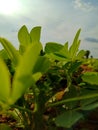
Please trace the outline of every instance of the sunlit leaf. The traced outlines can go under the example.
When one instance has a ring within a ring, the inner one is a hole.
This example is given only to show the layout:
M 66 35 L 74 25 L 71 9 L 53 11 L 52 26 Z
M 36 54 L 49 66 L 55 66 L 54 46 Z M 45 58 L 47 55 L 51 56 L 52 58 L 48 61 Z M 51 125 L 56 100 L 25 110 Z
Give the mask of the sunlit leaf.
M 42 74 L 41 72 L 38 72 L 34 74 L 33 73 L 32 77 L 36 83 L 40 78 L 41 78 Z
M 41 29 L 41 28 L 42 27 L 38 26 L 36 27 L 35 27 L 31 30 L 30 35 L 32 42 L 32 43 L 39 42 L 40 42 Z
M 47 53 L 52 53 L 57 52 L 63 48 L 63 45 L 62 45 L 58 43 L 52 42 L 48 42 L 47 44 L 46 42 L 45 51 Z
M 8 59 L 9 58 L 7 52 L 6 53 L 5 49 L 1 49 L 3 50 L 0 50 L 0 57 L 3 59 Z
M 70 56 L 73 60 L 74 59 L 78 51 L 80 43 L 80 40 L 78 40 L 80 33 L 81 29 L 80 28 L 77 32 L 73 42 L 70 48 L 69 49 Z
M 3 61 L 4 60 L 0 59 L 0 100 L 6 102 L 8 101 L 10 95 L 11 89 L 10 76 L 10 74 L 7 67 Z
M 76 57 L 76 59 L 80 59 L 79 60 L 84 57 L 84 56 L 86 52 L 84 50 L 80 50 Z
M 45 57 L 43 56 L 39 56 L 39 57 L 33 69 L 33 73 L 40 72 L 44 73 L 45 72 L 49 69 L 50 65 L 50 61 Z
M 9 57 L 12 61 L 15 66 L 18 64 L 20 56 L 18 52 L 14 46 L 7 40 L 5 38 L 1 38 L 0 36 L 0 41 L 4 48 L 7 52 Z
M 47 58 L 48 58 L 52 60 L 65 61 L 65 59 L 66 57 L 61 55 L 57 53 L 52 54 L 54 53 L 48 53 L 50 54 L 45 54 Z
M 38 43 L 34 44 L 33 44 L 30 46 L 28 48 L 22 57 L 20 61 L 18 67 L 17 65 L 16 71 L 13 82 L 12 87 L 12 91 L 13 89 L 12 94 L 12 98 L 11 96 L 12 102 L 14 102 L 21 97 L 24 92 L 25 92 L 27 88 L 31 86 L 33 81 L 32 80 L 32 72 L 33 68 L 35 65 L 39 56 L 40 52 L 42 48 L 42 45 Z
M 68 44 L 68 42 L 66 42 L 62 48 L 63 49 L 60 49 L 58 53 L 59 53 L 64 56 L 64 57 L 69 58 L 69 57 Z
M 82 77 L 83 81 L 88 82 L 86 83 L 98 85 L 98 72 L 87 72 L 85 73 L 84 73 Z
M 20 43 L 20 47 L 19 50 L 20 48 L 20 53 L 23 53 L 28 46 L 30 43 L 31 45 L 31 42 L 30 35 L 26 26 L 25 25 L 21 27 L 18 33 L 18 39 Z

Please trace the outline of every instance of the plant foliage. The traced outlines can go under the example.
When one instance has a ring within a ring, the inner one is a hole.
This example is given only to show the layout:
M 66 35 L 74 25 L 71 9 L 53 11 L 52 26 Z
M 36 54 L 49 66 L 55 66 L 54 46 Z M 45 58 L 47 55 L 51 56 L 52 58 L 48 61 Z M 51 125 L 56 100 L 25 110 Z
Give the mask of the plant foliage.
M 18 33 L 19 49 L 17 50 L 7 39 L 0 37 L 0 42 L 4 48 L 4 49 L 0 51 L 0 112 L 1 114 L 5 113 L 16 120 L 16 128 L 20 128 L 24 130 L 30 129 L 31 130 L 42 130 L 47 128 L 47 130 L 54 129 L 58 130 L 60 126 L 60 128 L 73 128 L 74 124 L 75 124 L 84 117 L 85 110 L 88 112 L 98 108 L 98 59 L 90 58 L 85 58 L 86 52 L 85 50 L 79 50 L 80 42 L 79 37 L 81 29 L 78 30 L 72 43 L 70 47 L 68 41 L 64 44 L 53 42 L 49 42 L 45 44 L 45 48 L 44 49 L 40 41 L 41 33 L 41 27 L 39 26 L 32 28 L 30 33 L 25 25 L 20 28 Z M 5 124 L 0 126 L 0 128 L 4 129 L 4 130 L 13 128 L 12 126 L 10 127 Z

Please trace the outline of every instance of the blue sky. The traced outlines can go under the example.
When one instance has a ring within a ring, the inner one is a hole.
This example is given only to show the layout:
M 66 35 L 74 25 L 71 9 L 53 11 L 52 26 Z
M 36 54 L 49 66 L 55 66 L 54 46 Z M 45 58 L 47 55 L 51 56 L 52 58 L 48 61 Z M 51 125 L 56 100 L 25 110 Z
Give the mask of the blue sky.
M 91 55 L 98 58 L 98 0 L 7 0 L 3 3 L 1 2 L 5 0 L 1 0 L 0 3 L 0 7 L 3 7 L 0 11 L 0 36 L 5 37 L 9 40 L 18 48 L 18 42 L 17 35 L 18 31 L 21 27 L 21 26 L 25 25 L 27 26 L 29 30 L 35 26 L 42 26 L 41 41 L 45 46 L 45 42 L 46 43 L 50 41 L 56 42 L 64 44 L 67 40 L 68 41 L 70 46 L 76 33 L 79 28 L 82 28 L 80 37 L 81 41 L 80 49 L 89 50 L 91 51 Z M 10 11 L 11 7 L 13 9 Z

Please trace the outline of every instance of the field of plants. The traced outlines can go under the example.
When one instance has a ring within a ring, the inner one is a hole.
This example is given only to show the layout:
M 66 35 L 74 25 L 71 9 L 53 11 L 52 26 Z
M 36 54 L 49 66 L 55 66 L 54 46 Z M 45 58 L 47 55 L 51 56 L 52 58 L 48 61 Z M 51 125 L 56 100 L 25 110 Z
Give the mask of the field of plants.
M 32 28 L 30 32 L 28 30 L 26 26 L 22 26 L 18 32 L 19 48 L 18 50 L 14 47 L 12 43 L 5 38 L 0 37 L 0 42 L 3 48 L 0 52 L 0 130 L 98 130 L 98 69 L 98 59 L 96 58 L 90 57 L 90 50 L 80 50 L 79 48 L 81 40 L 79 38 L 80 33 L 81 29 L 78 30 L 73 40 L 73 42 L 70 47 L 68 42 L 62 45 L 62 44 L 54 42 L 50 42 L 46 43 L 44 48 L 40 40 L 41 32 L 41 27 L 39 26 Z

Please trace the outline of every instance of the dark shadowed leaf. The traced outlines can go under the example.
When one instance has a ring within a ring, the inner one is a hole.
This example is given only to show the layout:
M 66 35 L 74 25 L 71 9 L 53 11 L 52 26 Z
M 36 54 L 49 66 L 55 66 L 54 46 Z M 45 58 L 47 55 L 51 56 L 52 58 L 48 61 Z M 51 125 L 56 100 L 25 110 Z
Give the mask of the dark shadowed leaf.
M 75 111 L 70 111 L 72 110 L 68 111 L 67 111 L 60 115 L 55 119 L 55 122 L 57 126 L 62 127 L 69 128 L 73 126 L 71 125 L 73 125 L 81 118 L 82 118 L 83 115 L 82 114 Z

